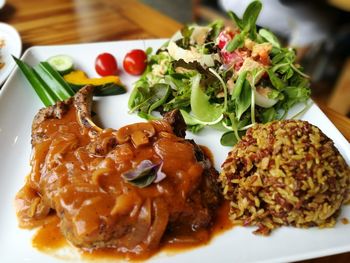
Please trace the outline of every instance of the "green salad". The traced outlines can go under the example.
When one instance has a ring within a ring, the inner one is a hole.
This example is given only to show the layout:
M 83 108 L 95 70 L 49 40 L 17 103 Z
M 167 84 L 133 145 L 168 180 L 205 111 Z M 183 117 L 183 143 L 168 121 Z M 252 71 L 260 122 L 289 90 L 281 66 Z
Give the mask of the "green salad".
M 145 119 L 153 119 L 165 112 L 175 109 L 180 109 L 189 130 L 195 133 L 207 126 L 222 130 L 221 145 L 233 145 L 238 141 L 248 128 L 258 122 L 264 123 L 285 118 L 289 109 L 298 103 L 305 102 L 304 111 L 308 107 L 307 102 L 310 96 L 309 77 L 302 72 L 301 66 L 295 63 L 296 57 L 295 50 L 282 46 L 276 36 L 268 30 L 263 28 L 257 30 L 256 21 L 262 7 L 261 1 L 253 1 L 246 9 L 242 18 L 229 11 L 229 15 L 233 21 L 233 28 L 225 27 L 222 21 L 215 21 L 207 26 L 189 25 L 181 29 L 154 54 L 148 49 L 148 65 L 145 72 L 135 84 L 129 100 L 129 108 L 131 112 L 136 112 Z

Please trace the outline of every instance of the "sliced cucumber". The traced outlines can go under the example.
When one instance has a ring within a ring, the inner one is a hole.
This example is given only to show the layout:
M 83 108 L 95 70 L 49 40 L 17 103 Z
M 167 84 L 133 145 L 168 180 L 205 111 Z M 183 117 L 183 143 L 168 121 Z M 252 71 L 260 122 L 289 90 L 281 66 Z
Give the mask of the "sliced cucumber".
M 47 60 L 48 63 L 57 71 L 62 75 L 66 74 L 73 70 L 74 68 L 73 60 L 70 56 L 66 55 L 55 55 L 57 56 L 53 56 L 48 59 Z

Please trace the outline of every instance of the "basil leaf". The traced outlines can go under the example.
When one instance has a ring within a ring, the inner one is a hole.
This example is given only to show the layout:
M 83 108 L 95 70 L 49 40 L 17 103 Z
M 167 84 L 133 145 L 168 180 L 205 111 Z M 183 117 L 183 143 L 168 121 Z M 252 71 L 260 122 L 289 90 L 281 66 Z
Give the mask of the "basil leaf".
M 149 160 L 144 160 L 139 163 L 135 169 L 129 171 L 124 173 L 121 175 L 123 179 L 129 183 L 134 185 L 140 188 L 148 187 L 151 183 L 155 182 L 155 183 L 159 182 L 165 178 L 166 176 L 162 171 L 161 173 L 162 163 L 158 164 L 154 164 Z
M 236 103 L 236 112 L 237 118 L 239 121 L 241 117 L 244 112 L 250 107 L 251 103 L 252 89 L 248 81 L 249 80 L 245 80 L 243 85 L 242 90 L 239 97 L 237 98 Z

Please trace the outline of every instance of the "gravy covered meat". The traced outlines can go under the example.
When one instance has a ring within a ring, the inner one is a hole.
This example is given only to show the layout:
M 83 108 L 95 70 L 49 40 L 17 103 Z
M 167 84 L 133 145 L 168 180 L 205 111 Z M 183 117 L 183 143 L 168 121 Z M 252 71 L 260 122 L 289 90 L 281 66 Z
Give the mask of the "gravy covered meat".
M 40 225 L 51 214 L 56 213 L 60 220 L 60 229 L 65 238 L 77 247 L 90 249 L 99 248 L 114 248 L 121 252 L 140 254 L 155 250 L 163 239 L 169 242 L 198 242 L 196 232 L 205 231 L 212 224 L 216 209 L 220 201 L 219 189 L 216 183 L 217 173 L 199 147 L 193 141 L 184 139 L 184 124 L 177 112 L 172 112 L 165 116 L 163 120 L 128 125 L 117 130 L 99 128 L 91 120 L 90 112 L 93 87 L 87 86 L 77 93 L 75 97 L 39 111 L 34 120 L 32 128 L 32 142 L 33 150 L 31 162 L 32 168 L 25 185 L 16 195 L 16 209 L 21 227 L 30 228 Z

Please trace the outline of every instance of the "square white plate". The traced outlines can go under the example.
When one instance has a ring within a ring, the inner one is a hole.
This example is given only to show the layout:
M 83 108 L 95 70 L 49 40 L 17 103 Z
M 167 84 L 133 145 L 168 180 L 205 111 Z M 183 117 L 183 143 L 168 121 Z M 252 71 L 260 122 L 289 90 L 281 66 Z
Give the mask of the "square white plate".
M 0 201 L 1 205 L 0 216 L 0 248 L 1 262 L 62 262 L 59 258 L 44 254 L 31 247 L 31 238 L 34 232 L 18 228 L 13 202 L 16 192 L 23 186 L 25 177 L 30 171 L 29 163 L 31 150 L 30 138 L 32 121 L 34 116 L 43 105 L 17 68 L 11 75 L 2 89 L 0 95 Z M 338 223 L 335 228 L 325 229 L 312 228 L 308 229 L 299 229 L 288 227 L 283 227 L 275 231 L 268 237 L 263 237 L 252 234 L 253 228 L 236 227 L 215 237 L 208 245 L 176 254 L 168 255 L 164 253 L 159 253 L 148 261 L 152 262 L 278 262 L 293 261 L 350 251 L 350 224 L 346 225 Z M 90 77 L 96 76 L 94 69 L 94 59 L 99 53 L 109 52 L 115 55 L 119 63 L 120 69 L 124 54 L 134 48 L 144 49 L 150 46 L 156 50 L 165 40 L 138 40 L 87 44 L 56 46 L 37 46 L 26 51 L 22 59 L 32 65 L 44 60 L 53 55 L 67 54 L 73 57 L 77 67 L 87 72 Z M 128 94 L 97 99 L 94 105 L 94 111 L 100 115 L 103 126 L 117 128 L 126 124 L 144 121 L 135 115 L 128 114 L 127 103 L 132 84 L 137 79 L 121 72 L 121 78 L 128 88 Z M 350 146 L 347 141 L 315 104 L 301 117 L 317 126 L 327 135 L 334 140 L 336 146 L 349 164 L 350 160 Z M 219 141 L 220 133 L 207 129 L 197 135 L 187 135 L 195 139 L 197 143 L 208 146 L 211 150 L 214 156 L 216 168 L 219 169 L 230 148 L 221 146 Z M 350 206 L 343 208 L 340 218 L 345 217 L 350 218 Z

